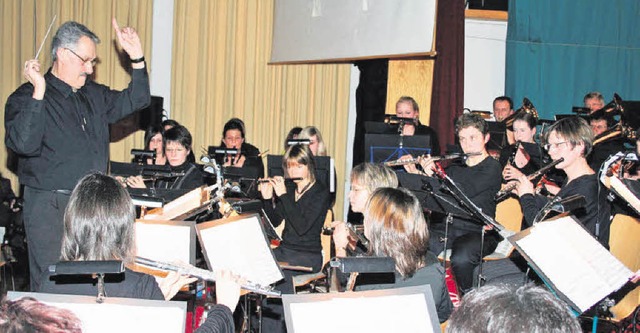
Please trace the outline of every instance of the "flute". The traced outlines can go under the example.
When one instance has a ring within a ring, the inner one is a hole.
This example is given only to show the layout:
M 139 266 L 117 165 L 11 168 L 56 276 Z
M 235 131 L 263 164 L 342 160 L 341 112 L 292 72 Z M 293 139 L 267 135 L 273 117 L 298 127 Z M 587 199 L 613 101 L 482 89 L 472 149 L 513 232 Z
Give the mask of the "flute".
M 449 160 L 461 158 L 465 159 L 470 156 L 477 156 L 483 154 L 479 152 L 473 152 L 475 153 L 459 154 L 459 153 L 440 156 L 431 157 L 431 160 L 434 161 Z M 412 164 L 418 164 L 420 159 L 421 158 L 427 155 L 422 155 L 416 158 L 406 159 L 399 159 L 397 160 L 384 162 L 384 166 L 400 166 Z
M 284 178 L 284 180 L 288 182 L 289 181 L 295 181 L 304 179 L 301 177 L 294 177 L 292 178 Z M 264 179 L 260 179 L 259 178 L 258 183 L 267 183 L 273 178 L 268 178 Z
M 527 176 L 527 179 L 530 181 L 547 172 L 552 168 L 564 161 L 563 157 L 553 161 L 547 165 L 536 171 Z M 500 201 L 510 194 L 517 186 L 519 182 L 515 181 L 506 185 L 503 189 L 496 193 L 495 198 L 496 201 Z
M 136 257 L 135 263 L 166 271 L 174 271 L 184 275 L 195 277 L 207 281 L 215 282 L 216 279 L 214 271 L 210 271 L 198 268 L 188 264 L 179 263 L 181 264 L 161 262 L 141 257 Z M 281 297 L 281 292 L 277 290 L 273 290 L 271 286 L 266 287 L 248 281 L 240 283 L 241 288 L 253 292 L 267 296 L 274 297 Z

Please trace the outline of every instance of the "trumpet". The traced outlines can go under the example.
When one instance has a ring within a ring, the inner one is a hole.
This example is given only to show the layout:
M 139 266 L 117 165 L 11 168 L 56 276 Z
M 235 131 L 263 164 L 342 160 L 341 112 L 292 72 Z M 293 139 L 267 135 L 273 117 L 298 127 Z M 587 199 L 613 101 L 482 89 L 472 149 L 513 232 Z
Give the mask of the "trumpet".
M 135 262 L 142 265 L 166 271 L 173 271 L 201 279 L 207 281 L 215 282 L 215 272 L 202 269 L 196 267 L 188 264 L 179 263 L 171 263 L 161 262 L 141 257 L 136 257 Z M 237 281 L 241 286 L 241 288 L 253 292 L 272 297 L 281 297 L 281 292 L 277 290 L 273 290 L 270 286 L 266 287 L 254 283 Z
M 527 179 L 531 181 L 539 176 L 544 174 L 554 167 L 565 160 L 562 156 L 561 158 L 553 161 L 547 165 L 536 171 L 527 176 Z M 496 193 L 495 200 L 498 202 L 508 196 L 517 186 L 518 182 L 516 181 L 506 185 L 503 189 Z
M 537 120 L 539 117 L 537 110 L 529 99 L 525 97 L 524 99 L 523 97 L 523 103 L 521 107 L 514 112 L 514 113 L 503 120 L 502 121 L 508 128 L 512 128 L 515 117 L 522 112 L 531 114 Z
M 483 154 L 479 152 L 473 152 L 475 153 L 462 154 L 458 153 L 445 155 L 443 156 L 439 156 L 431 157 L 431 160 L 434 161 L 451 160 L 460 158 L 465 159 L 471 156 L 477 156 Z M 384 166 L 400 166 L 414 164 L 418 164 L 421 158 L 426 157 L 426 155 L 422 155 L 416 158 L 406 159 L 399 159 L 391 161 L 384 162 Z

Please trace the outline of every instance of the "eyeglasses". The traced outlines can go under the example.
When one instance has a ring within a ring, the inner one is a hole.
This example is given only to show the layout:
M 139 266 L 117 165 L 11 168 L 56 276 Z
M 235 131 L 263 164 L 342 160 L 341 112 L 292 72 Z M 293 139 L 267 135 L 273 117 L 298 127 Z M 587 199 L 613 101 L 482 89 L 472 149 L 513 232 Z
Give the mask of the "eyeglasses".
M 83 65 L 90 64 L 92 67 L 96 65 L 98 61 L 98 59 L 97 58 L 91 59 L 85 59 L 72 50 L 68 48 L 64 48 L 66 49 L 76 56 L 79 59 L 83 62 Z
M 543 148 L 547 151 L 548 151 L 553 147 L 557 149 L 560 145 L 568 143 L 565 140 L 565 142 L 553 143 L 549 143 L 544 145 Z

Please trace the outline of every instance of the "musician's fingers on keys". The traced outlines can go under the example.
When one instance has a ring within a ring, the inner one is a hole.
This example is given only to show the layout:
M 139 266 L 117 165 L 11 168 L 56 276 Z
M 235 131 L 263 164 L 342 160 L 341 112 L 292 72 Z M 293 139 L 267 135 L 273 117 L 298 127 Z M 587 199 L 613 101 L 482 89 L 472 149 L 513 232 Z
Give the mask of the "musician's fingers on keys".
M 347 228 L 345 223 L 341 221 L 335 221 L 330 225 L 334 228 L 333 235 L 334 244 L 337 249 L 345 249 L 348 244 L 348 233 Z
M 430 154 L 419 158 L 419 162 L 424 172 L 429 176 L 433 176 L 434 170 L 433 172 L 434 167 L 434 163 L 435 163 Z
M 132 188 L 146 188 L 146 186 L 142 177 L 140 176 L 132 176 L 126 178 L 126 185 Z
M 162 278 L 160 277 L 156 277 L 156 280 L 166 300 L 172 299 L 182 287 L 193 282 L 197 281 L 197 278 L 192 278 L 172 271 L 168 273 L 166 277 Z
M 502 176 L 506 180 L 518 179 L 523 176 L 522 172 L 516 168 L 508 164 L 504 168 Z
M 240 295 L 240 283 L 244 283 L 233 276 L 231 272 L 224 270 L 218 270 L 216 273 L 216 284 L 215 288 L 216 296 L 216 302 L 226 306 L 233 312 L 238 302 Z
M 521 196 L 525 194 L 533 194 L 534 192 L 534 185 L 529 180 L 526 175 L 521 174 L 520 172 L 520 176 L 514 180 L 518 182 L 516 189 L 518 196 Z
M 403 165 L 404 169 L 409 173 L 418 173 L 418 171 L 415 164 L 411 163 Z M 411 154 L 407 154 L 402 156 L 397 160 L 401 161 L 405 161 L 414 159 L 414 158 Z

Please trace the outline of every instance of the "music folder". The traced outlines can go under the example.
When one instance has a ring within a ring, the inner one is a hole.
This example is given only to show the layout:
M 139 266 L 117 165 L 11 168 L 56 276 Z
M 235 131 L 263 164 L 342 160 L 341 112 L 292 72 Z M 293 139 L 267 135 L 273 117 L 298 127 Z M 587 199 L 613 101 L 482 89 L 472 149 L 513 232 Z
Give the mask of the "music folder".
M 326 325 L 318 325 L 318 314 L 330 314 L 331 332 L 336 333 L 368 332 L 372 333 L 381 332 L 441 332 L 433 296 L 429 284 L 411 287 L 365 291 L 334 293 L 289 294 L 282 295 L 287 331 L 293 333 L 324 333 L 327 329 Z
M 633 274 L 630 270 L 606 249 L 572 216 L 562 216 L 538 223 L 531 227 L 508 238 L 536 272 L 557 295 L 578 312 L 583 313 L 605 298 L 625 285 Z

